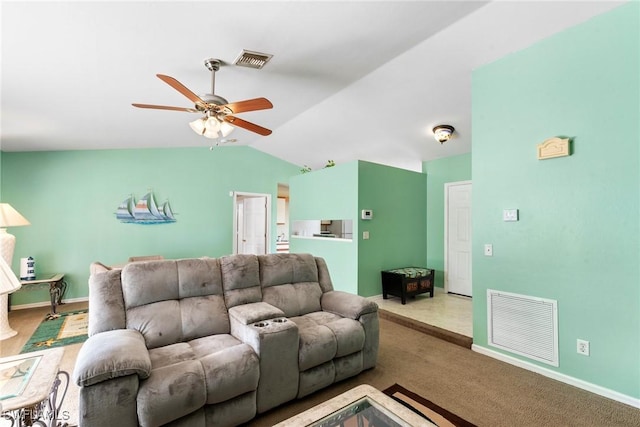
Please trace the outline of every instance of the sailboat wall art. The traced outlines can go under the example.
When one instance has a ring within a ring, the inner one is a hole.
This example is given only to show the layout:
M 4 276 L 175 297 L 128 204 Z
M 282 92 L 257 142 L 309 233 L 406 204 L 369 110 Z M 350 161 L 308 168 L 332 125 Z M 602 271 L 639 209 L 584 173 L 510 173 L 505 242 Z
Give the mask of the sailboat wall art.
M 136 202 L 133 195 L 125 199 L 118 207 L 116 213 L 116 218 L 121 222 L 125 223 L 148 224 L 154 224 L 171 223 L 176 221 L 168 200 L 161 205 L 157 205 L 152 192 L 148 192 L 140 199 Z

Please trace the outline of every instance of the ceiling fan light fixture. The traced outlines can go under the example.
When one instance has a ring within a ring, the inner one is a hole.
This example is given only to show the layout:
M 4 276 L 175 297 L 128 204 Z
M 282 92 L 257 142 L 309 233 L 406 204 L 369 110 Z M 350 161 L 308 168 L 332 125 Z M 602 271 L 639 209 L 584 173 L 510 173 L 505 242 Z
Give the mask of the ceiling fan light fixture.
M 438 125 L 433 128 L 434 135 L 436 140 L 442 144 L 450 139 L 452 135 L 455 130 L 453 126 L 447 125 Z
M 198 119 L 193 121 L 189 123 L 190 127 L 194 130 L 193 131 L 199 135 L 203 135 L 205 130 L 205 126 L 206 120 L 205 118 L 200 118 Z
M 220 122 L 218 118 L 217 117 L 211 116 L 206 120 L 205 127 L 206 128 L 205 132 L 215 132 L 217 133 L 220 129 Z
M 226 122 L 222 122 L 220 126 L 220 133 L 221 133 L 223 137 L 227 137 L 235 128 L 233 126 Z
M 215 74 L 222 64 L 220 60 L 213 58 L 205 60 L 205 65 L 211 72 L 211 93 L 198 96 L 173 77 L 162 74 L 156 74 L 157 77 L 179 92 L 195 104 L 195 108 L 189 108 L 159 105 L 133 103 L 133 107 L 177 111 L 204 114 L 200 118 L 188 123 L 194 132 L 199 135 L 214 139 L 228 136 L 233 130 L 237 126 L 263 136 L 271 135 L 272 131 L 256 124 L 231 116 L 234 114 L 273 108 L 273 104 L 267 98 L 256 98 L 230 103 L 225 99 L 215 94 Z M 261 58 L 253 58 L 255 65 L 264 65 L 272 55 L 266 55 L 261 64 L 256 63 Z M 257 55 L 257 52 L 250 52 Z

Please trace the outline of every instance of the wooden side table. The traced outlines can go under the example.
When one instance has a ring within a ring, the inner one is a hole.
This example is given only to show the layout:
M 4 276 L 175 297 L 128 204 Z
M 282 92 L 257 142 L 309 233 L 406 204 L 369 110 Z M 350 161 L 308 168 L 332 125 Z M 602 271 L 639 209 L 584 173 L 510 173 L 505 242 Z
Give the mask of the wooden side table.
M 22 286 L 28 286 L 42 284 L 49 284 L 49 288 L 51 303 L 51 313 L 47 316 L 47 320 L 59 317 L 56 311 L 56 306 L 62 304 L 62 298 L 66 290 L 67 284 L 64 278 L 64 273 L 56 273 L 52 274 L 41 274 L 37 280 L 21 280 Z
M 388 299 L 388 294 L 400 297 L 402 305 L 406 304 L 406 297 L 415 297 L 415 295 L 428 292 L 432 298 L 434 295 L 434 284 L 435 272 L 433 269 L 418 267 L 406 267 L 397 269 L 381 271 L 381 275 L 383 291 L 383 299 Z
M 0 359 L 0 401 L 1 417 L 11 421 L 11 425 L 17 427 L 37 425 L 51 427 L 64 427 L 69 424 L 60 422 L 66 415 L 59 412 L 69 384 L 69 373 L 58 370 L 64 353 L 64 347 L 62 347 L 17 355 Z M 65 381 L 65 387 L 58 403 L 58 388 L 62 383 L 61 376 Z

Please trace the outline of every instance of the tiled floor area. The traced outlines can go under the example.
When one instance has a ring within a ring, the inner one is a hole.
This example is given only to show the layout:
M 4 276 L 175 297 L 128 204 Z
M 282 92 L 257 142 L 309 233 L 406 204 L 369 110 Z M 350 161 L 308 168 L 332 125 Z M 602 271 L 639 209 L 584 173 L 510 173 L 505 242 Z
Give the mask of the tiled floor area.
M 393 313 L 408 317 L 415 320 L 460 334 L 468 337 L 472 337 L 472 303 L 471 298 L 444 293 L 444 289 L 436 287 L 433 299 L 427 295 L 418 295 L 413 299 L 408 299 L 406 304 L 402 306 L 400 298 L 391 296 L 386 300 L 380 295 L 370 297 L 381 308 Z

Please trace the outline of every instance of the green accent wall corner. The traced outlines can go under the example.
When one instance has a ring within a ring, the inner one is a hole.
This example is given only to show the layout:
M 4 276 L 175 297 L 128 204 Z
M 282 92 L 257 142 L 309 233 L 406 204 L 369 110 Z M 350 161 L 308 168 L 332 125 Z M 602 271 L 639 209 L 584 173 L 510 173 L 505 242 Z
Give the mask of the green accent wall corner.
M 486 290 L 493 289 L 551 299 L 558 302 L 559 336 L 559 367 L 541 366 L 636 399 L 640 398 L 640 198 L 638 190 L 640 179 L 640 128 L 640 2 L 631 2 L 474 71 L 472 80 L 473 174 L 473 292 L 474 345 L 501 352 L 488 343 Z M 573 144 L 573 155 L 546 160 L 537 160 L 536 145 L 554 136 L 571 137 Z M 576 353 L 576 339 L 590 340 L 591 353 L 589 358 Z M 503 208 L 519 208 L 519 222 L 502 222 Z M 482 256 L 483 243 L 493 243 L 494 257 Z
M 353 221 L 353 241 L 345 241 L 291 236 L 290 248 L 292 252 L 308 252 L 326 259 L 334 284 L 334 288 L 366 296 L 382 294 L 380 270 L 411 265 L 422 266 L 426 259 L 426 222 L 425 218 L 426 182 L 424 174 L 363 161 L 355 161 L 293 177 L 290 182 L 290 220 L 349 219 Z M 361 220 L 361 209 L 372 209 L 373 220 Z M 362 238 L 363 231 L 369 231 L 370 239 L 366 240 Z

